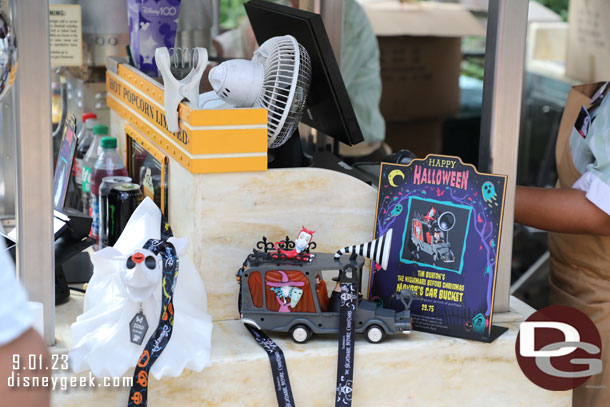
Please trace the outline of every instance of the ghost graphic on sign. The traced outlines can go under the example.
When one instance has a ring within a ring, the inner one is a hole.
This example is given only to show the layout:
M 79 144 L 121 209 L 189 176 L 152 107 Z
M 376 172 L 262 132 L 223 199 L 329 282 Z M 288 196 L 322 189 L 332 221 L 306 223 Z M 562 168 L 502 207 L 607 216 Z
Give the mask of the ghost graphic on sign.
M 486 319 L 481 313 L 478 313 L 472 320 L 473 331 L 478 334 L 484 334 L 487 320 Z
M 151 199 L 145 198 L 130 218 L 124 231 L 115 245 L 94 253 L 91 258 L 95 270 L 85 294 L 83 312 L 72 325 L 72 348 L 69 353 L 70 365 L 75 373 L 90 369 L 96 377 L 119 377 L 135 366 L 147 342 L 158 326 L 161 313 L 162 283 L 162 258 L 142 247 L 150 239 L 160 239 L 161 212 Z M 178 255 L 179 270 L 173 297 L 174 318 L 172 335 L 166 347 L 150 369 L 151 374 L 158 380 L 165 376 L 178 377 L 185 368 L 200 372 L 210 361 L 212 321 L 207 311 L 207 297 L 204 285 L 198 272 L 186 253 L 188 239 L 171 237 L 168 241 L 173 244 Z
M 484 201 L 491 207 L 494 203 L 496 207 L 499 204 L 496 201 L 497 194 L 494 187 L 493 183 L 492 183 L 488 181 L 483 184 L 482 189 L 482 193 Z
M 403 208 L 402 204 L 397 204 L 392 208 L 391 213 L 392 216 L 397 216 L 401 214 L 403 209 Z

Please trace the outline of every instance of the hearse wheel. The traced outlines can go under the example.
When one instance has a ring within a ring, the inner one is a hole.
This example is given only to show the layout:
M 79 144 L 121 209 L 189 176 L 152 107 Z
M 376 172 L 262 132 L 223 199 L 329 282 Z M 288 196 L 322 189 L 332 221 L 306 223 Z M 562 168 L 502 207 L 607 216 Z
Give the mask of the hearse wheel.
M 312 336 L 312 332 L 310 328 L 302 324 L 298 324 L 291 328 L 290 333 L 292 338 L 295 342 L 300 344 L 308 342 Z
M 379 343 L 385 338 L 386 334 L 384 330 L 378 325 L 371 325 L 371 326 L 367 328 L 366 333 L 367 340 L 372 343 Z

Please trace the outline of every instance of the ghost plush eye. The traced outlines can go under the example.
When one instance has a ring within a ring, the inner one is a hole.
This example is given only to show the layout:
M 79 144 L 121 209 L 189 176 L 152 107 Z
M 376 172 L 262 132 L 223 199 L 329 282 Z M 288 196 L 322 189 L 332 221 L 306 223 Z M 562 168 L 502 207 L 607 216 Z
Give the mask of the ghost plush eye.
M 152 270 L 156 268 L 156 264 L 157 264 L 155 257 L 151 256 L 147 256 L 145 260 L 145 263 L 148 268 Z
M 136 265 L 137 264 L 133 261 L 132 257 L 129 257 L 127 260 L 126 265 L 128 269 L 133 269 Z

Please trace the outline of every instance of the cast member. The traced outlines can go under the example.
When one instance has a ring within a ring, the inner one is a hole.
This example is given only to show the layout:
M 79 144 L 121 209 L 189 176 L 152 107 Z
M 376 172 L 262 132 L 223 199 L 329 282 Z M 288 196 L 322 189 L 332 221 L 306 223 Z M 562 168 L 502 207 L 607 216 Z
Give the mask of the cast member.
M 573 88 L 568 100 L 583 100 L 578 104 L 584 104 L 594 118 L 585 137 L 573 127 L 580 109 L 565 109 L 556 148 L 557 169 L 559 178 L 556 189 L 516 187 L 515 222 L 550 231 L 549 238 L 549 250 L 551 254 L 551 303 L 575 307 L 589 316 L 599 329 L 602 339 L 602 356 L 604 369 L 602 373 L 591 377 L 585 384 L 575 389 L 573 395 L 573 406 L 601 407 L 610 405 L 610 203 L 610 95 L 591 102 L 587 95 L 593 95 L 599 86 L 578 87 L 582 93 Z

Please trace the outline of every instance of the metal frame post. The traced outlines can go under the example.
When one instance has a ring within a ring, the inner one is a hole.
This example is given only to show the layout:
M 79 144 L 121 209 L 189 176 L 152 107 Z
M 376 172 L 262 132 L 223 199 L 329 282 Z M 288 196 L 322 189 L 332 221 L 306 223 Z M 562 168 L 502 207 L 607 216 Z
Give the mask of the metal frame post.
M 16 206 L 17 228 L 17 270 L 31 301 L 42 302 L 44 309 L 44 337 L 48 345 L 53 345 L 55 333 L 54 248 L 52 189 L 53 167 L 53 155 L 52 144 L 49 27 L 49 7 L 48 0 L 13 0 L 12 5 L 15 9 L 15 23 L 18 46 L 18 66 L 15 84 L 18 134 L 16 138 L 17 156 L 17 199 Z
M 320 14 L 322 18 L 338 64 L 340 68 L 341 66 L 342 35 L 344 0 L 334 0 L 332 1 L 321 1 L 320 10 Z
M 342 34 L 343 22 L 343 16 L 344 0 L 338 0 L 327 1 L 317 0 L 299 0 L 298 5 L 300 9 L 320 14 L 322 19 L 338 65 L 341 67 Z M 330 138 L 314 129 L 309 130 L 315 135 L 315 150 L 320 151 L 324 151 L 333 142 Z M 338 142 L 335 142 L 334 151 L 338 153 Z
M 15 141 L 16 128 L 15 117 L 15 107 L 16 105 L 14 88 L 8 91 L 0 109 L 0 131 L 2 132 L 0 138 L 0 219 L 13 218 L 15 214 L 16 188 L 16 180 L 15 176 L 16 170 L 16 161 L 15 154 L 16 150 Z
M 338 0 L 327 1 L 317 0 L 299 0 L 298 5 L 300 9 L 320 14 L 324 23 L 332 47 L 338 64 L 340 67 L 341 59 L 342 36 L 343 20 L 343 16 L 344 0 Z
M 527 26 L 528 0 L 490 0 L 488 16 L 482 109 L 479 169 L 481 171 L 508 175 L 503 224 L 498 262 L 498 274 L 496 282 L 495 309 L 500 312 L 508 311 L 511 268 L 517 159 L 519 137 Z

